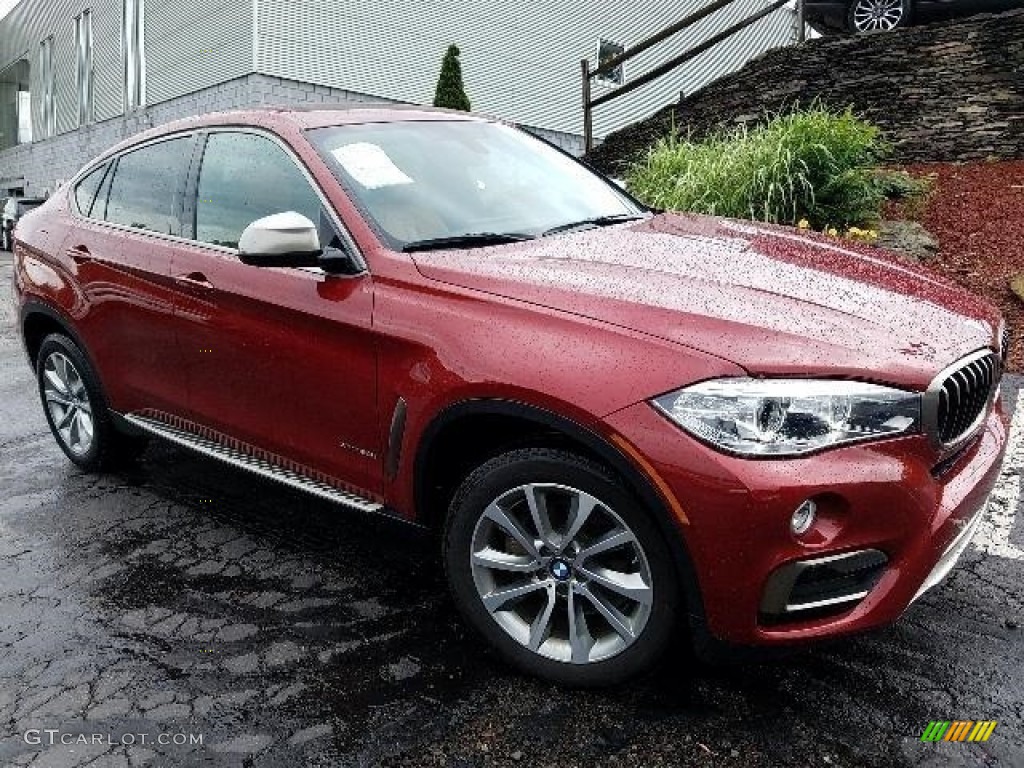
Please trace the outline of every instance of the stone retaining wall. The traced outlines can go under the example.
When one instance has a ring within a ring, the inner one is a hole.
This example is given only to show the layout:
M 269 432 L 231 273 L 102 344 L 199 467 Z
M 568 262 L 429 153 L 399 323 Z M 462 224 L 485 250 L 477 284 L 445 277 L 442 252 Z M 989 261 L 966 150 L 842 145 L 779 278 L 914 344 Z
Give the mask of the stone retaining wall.
M 770 52 L 679 103 L 666 108 L 647 119 L 612 134 L 588 156 L 597 167 L 615 174 L 674 126 L 697 137 L 719 127 L 759 121 L 765 113 L 790 108 L 795 102 L 808 103 L 816 99 L 836 108 L 850 107 L 880 127 L 893 148 L 892 159 L 897 162 L 953 161 L 1024 158 L 1024 10 L 996 16 L 985 16 L 871 36 L 823 38 Z

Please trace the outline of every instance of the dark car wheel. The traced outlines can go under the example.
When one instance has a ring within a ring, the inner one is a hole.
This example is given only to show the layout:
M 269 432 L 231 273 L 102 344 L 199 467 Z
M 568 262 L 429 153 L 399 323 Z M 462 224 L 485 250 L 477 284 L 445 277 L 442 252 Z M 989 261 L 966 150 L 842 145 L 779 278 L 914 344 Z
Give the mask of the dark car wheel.
M 147 442 L 145 438 L 123 434 L 117 430 L 106 405 L 106 400 L 94 371 L 78 346 L 69 338 L 61 334 L 51 334 L 44 339 L 37 357 L 37 376 L 40 395 L 49 426 L 60 447 L 72 462 L 85 471 L 104 471 L 135 458 L 144 450 Z
M 511 662 L 525 672 L 563 684 L 583 686 L 615 684 L 646 670 L 666 647 L 675 625 L 679 591 L 667 544 L 635 498 L 604 467 L 570 453 L 546 449 L 526 449 L 503 454 L 483 464 L 462 483 L 450 505 L 444 540 L 445 565 L 453 595 L 465 618 Z
M 850 31 L 858 33 L 884 32 L 903 27 L 908 26 L 911 20 L 912 10 L 911 0 L 852 0 L 847 16 L 847 26 Z

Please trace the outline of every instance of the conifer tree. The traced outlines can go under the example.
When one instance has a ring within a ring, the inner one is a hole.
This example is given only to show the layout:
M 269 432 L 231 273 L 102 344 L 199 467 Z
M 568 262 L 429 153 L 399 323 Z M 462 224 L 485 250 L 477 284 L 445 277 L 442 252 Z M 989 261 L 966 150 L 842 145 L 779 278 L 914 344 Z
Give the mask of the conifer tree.
M 462 74 L 461 64 L 459 60 L 460 51 L 456 44 L 451 44 L 444 57 L 433 103 L 435 107 L 445 108 L 469 112 L 471 108 L 469 99 L 465 91 Z

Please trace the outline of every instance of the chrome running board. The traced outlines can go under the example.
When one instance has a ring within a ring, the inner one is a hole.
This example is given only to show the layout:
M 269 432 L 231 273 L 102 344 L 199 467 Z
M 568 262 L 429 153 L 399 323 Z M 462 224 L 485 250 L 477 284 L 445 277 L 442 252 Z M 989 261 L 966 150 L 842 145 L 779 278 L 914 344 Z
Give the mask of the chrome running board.
M 150 418 L 129 414 L 121 414 L 121 418 L 133 426 L 153 435 L 211 458 L 219 460 L 290 487 L 339 504 L 365 512 L 384 513 L 383 505 L 250 455 L 212 440 Z

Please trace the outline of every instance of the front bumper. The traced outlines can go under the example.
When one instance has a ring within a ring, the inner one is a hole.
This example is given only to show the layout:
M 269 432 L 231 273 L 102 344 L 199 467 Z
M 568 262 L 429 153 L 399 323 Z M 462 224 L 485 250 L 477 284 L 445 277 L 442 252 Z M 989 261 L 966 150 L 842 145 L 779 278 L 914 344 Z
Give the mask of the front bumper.
M 732 644 L 775 645 L 860 632 L 892 623 L 925 591 L 942 580 L 965 550 L 999 474 L 1008 436 L 1008 421 L 999 398 L 976 437 L 951 461 L 937 455 L 927 439 L 921 435 L 844 447 L 805 457 L 773 460 L 749 460 L 719 454 L 694 440 L 644 402 L 618 412 L 605 420 L 639 450 L 659 478 L 663 491 L 673 494 L 679 528 L 695 570 L 707 629 L 718 639 Z M 854 591 L 855 599 L 828 601 L 807 610 L 769 614 L 763 609 L 774 573 L 806 561 L 838 561 L 859 552 L 877 552 L 883 556 L 875 571 Z M 790 515 L 809 497 L 818 503 L 818 520 L 808 533 L 798 538 L 790 531 Z

